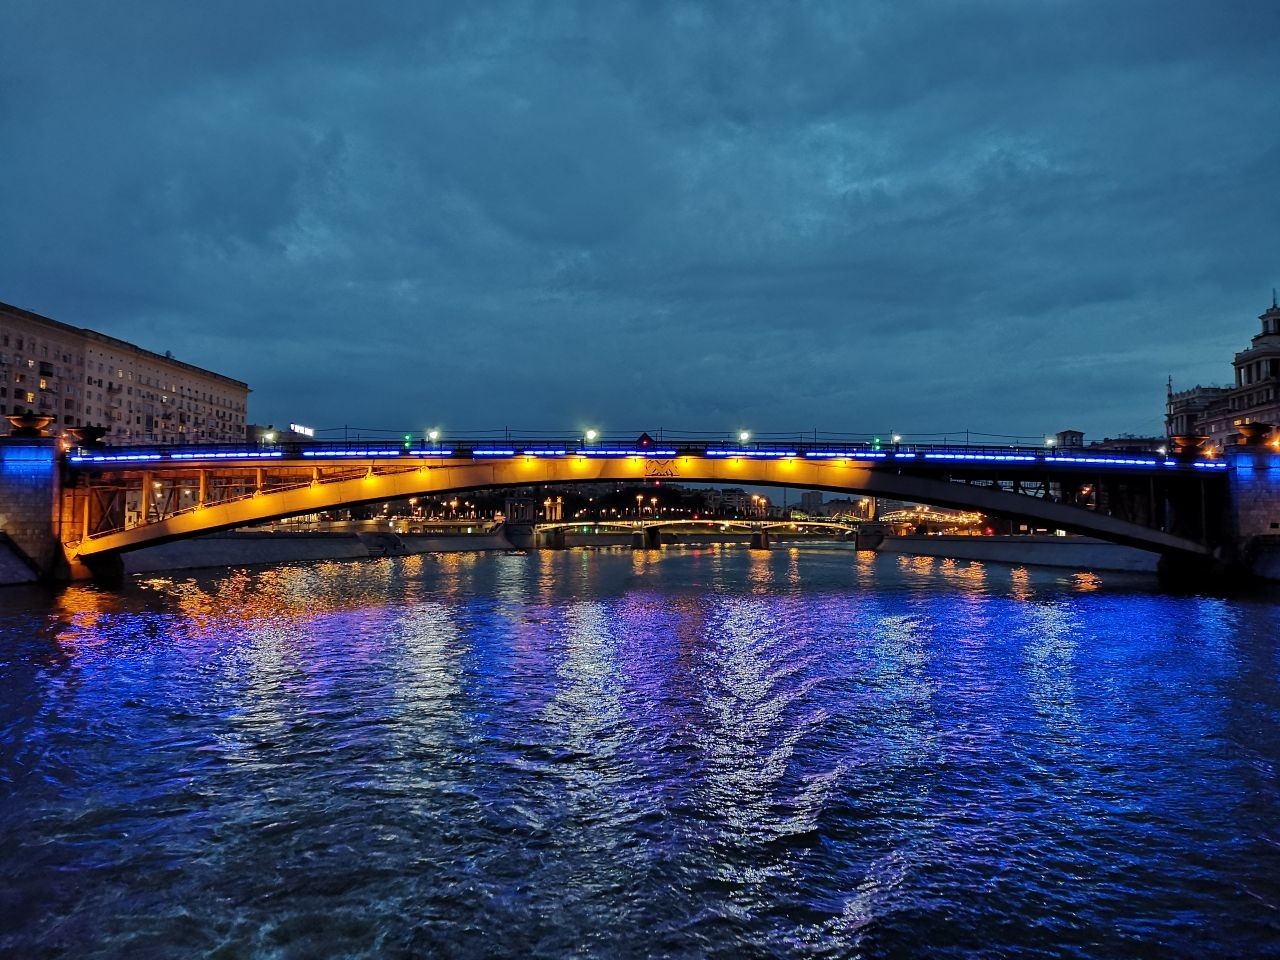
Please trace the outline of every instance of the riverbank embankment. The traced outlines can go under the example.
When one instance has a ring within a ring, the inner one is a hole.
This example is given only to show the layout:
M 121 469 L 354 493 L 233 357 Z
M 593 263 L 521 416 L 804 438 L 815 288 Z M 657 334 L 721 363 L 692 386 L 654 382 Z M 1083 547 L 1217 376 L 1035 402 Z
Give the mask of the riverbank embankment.
M 1155 573 L 1159 559 L 1157 554 L 1088 537 L 1068 536 L 912 536 L 888 537 L 876 548 L 879 553 L 913 555 L 1025 565 L 1073 568 L 1087 570 Z

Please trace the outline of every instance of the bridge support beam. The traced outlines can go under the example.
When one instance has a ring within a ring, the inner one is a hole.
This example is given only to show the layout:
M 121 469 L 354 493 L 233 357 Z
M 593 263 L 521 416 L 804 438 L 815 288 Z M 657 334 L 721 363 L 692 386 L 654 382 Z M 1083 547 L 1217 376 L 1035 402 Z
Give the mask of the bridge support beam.
M 151 507 L 153 496 L 153 481 L 151 472 L 143 472 L 142 479 L 139 508 L 139 524 L 144 525 L 150 521 Z

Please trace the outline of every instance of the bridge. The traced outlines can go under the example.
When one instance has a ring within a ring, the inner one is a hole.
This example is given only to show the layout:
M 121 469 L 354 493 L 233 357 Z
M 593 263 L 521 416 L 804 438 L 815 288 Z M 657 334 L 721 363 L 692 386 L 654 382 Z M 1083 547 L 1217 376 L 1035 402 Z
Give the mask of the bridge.
M 1030 447 L 801 442 L 793 443 L 650 439 L 647 434 L 639 440 L 475 441 L 412 444 L 304 442 L 251 447 L 242 445 L 80 449 L 66 455 L 59 524 L 68 562 L 95 568 L 128 551 L 221 530 L 374 502 L 475 490 L 608 482 L 662 481 L 799 488 L 897 499 L 1015 519 L 1170 555 L 1192 557 L 1209 555 L 1228 504 L 1227 463 L 1188 452 L 1174 456 Z
M 802 535 L 837 533 L 845 539 L 857 533 L 860 524 L 834 520 L 789 519 L 715 518 L 700 519 L 673 517 L 667 518 L 628 520 L 624 519 L 576 520 L 538 523 L 535 528 L 540 541 L 547 546 L 562 547 L 566 544 L 565 536 L 573 531 L 583 534 L 631 534 L 635 546 L 658 547 L 665 532 L 725 532 L 750 535 L 753 547 L 768 547 L 772 535 L 787 532 Z
M 642 530 L 687 528 L 692 529 L 731 530 L 740 532 L 790 530 L 802 532 L 807 530 L 826 531 L 837 531 L 844 534 L 857 532 L 859 524 L 833 520 L 790 519 L 712 518 L 700 519 L 673 517 L 668 519 L 663 518 L 638 520 L 616 519 L 605 520 L 583 519 L 537 523 L 539 531 L 574 530 L 599 530 L 611 532 L 626 533 Z

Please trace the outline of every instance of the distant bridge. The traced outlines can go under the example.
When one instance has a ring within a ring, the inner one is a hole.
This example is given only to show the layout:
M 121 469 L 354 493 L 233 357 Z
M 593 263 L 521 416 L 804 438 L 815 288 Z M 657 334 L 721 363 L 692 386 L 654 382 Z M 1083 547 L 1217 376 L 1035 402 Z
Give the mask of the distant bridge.
M 749 535 L 753 546 L 769 546 L 770 535 L 784 531 L 800 534 L 839 532 L 844 537 L 850 537 L 858 531 L 860 525 L 836 520 L 736 518 L 672 518 L 588 520 L 580 519 L 568 521 L 538 522 L 534 528 L 542 544 L 557 547 L 566 546 L 565 536 L 570 533 L 589 534 L 632 534 L 637 545 L 656 547 L 662 542 L 662 534 L 666 532 L 700 532 L 709 531 Z
M 858 524 L 835 520 L 789 519 L 773 518 L 690 518 L 673 517 L 636 520 L 620 519 L 580 519 L 536 523 L 539 531 L 562 530 L 587 530 L 604 529 L 614 532 L 632 532 L 638 529 L 663 529 L 679 527 L 746 531 L 759 530 L 800 530 L 804 529 L 837 530 L 843 533 L 852 533 L 858 530 Z
M 69 561 L 94 564 L 131 550 L 271 520 L 396 499 L 484 489 L 608 482 L 676 481 L 738 486 L 779 486 L 891 498 L 1017 519 L 1165 554 L 1205 555 L 1227 501 L 1226 464 L 1219 460 L 1025 447 L 803 443 L 790 444 L 653 441 L 525 442 L 458 441 L 450 444 L 295 443 L 258 447 L 227 445 L 76 450 L 67 457 L 61 512 L 62 537 Z

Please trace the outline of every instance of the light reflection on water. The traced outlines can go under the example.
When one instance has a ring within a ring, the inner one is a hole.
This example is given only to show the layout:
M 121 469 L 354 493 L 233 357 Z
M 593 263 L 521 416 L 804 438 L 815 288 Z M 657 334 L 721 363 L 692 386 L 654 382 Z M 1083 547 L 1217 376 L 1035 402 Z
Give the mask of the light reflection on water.
M 1263 601 L 1159 596 L 1142 580 L 830 549 L 694 548 L 417 557 L 149 579 L 118 595 L 87 587 L 6 593 L 0 619 L 0 955 L 43 956 L 971 956 L 1084 957 L 1266 955 L 1280 947 L 1280 839 L 1277 835 L 1277 606 Z

